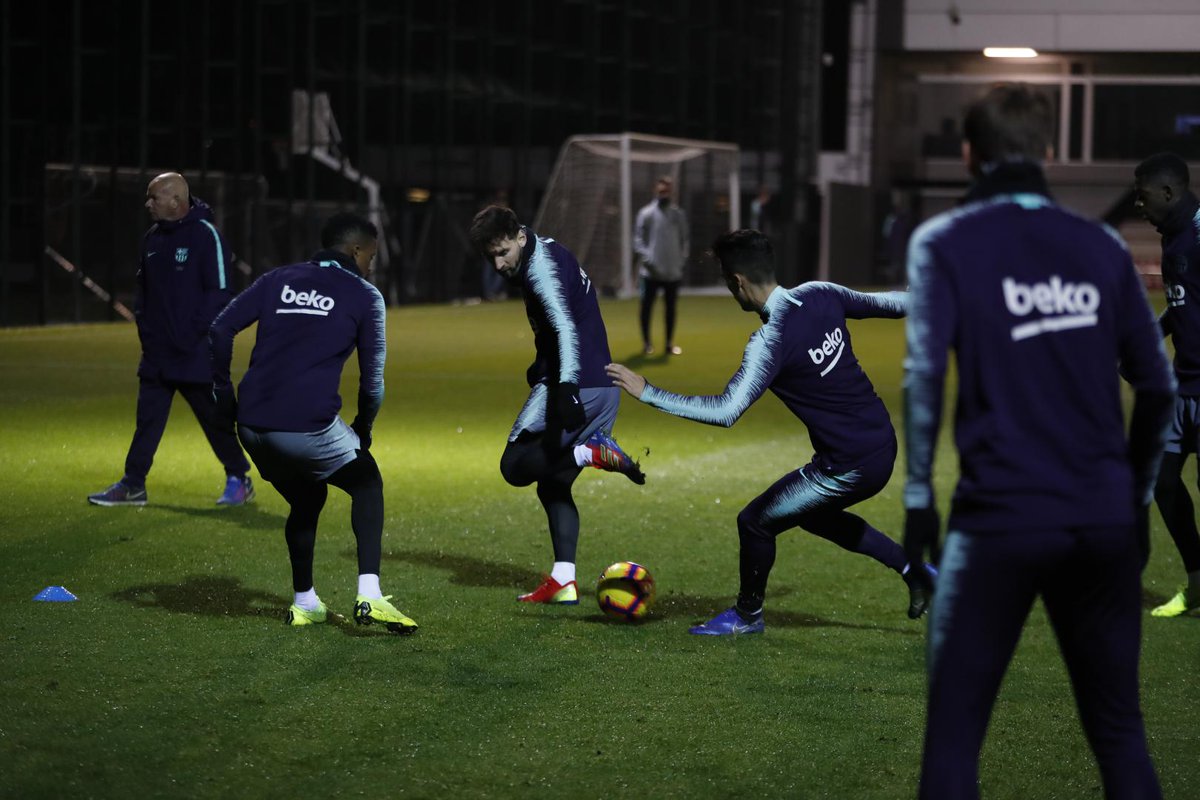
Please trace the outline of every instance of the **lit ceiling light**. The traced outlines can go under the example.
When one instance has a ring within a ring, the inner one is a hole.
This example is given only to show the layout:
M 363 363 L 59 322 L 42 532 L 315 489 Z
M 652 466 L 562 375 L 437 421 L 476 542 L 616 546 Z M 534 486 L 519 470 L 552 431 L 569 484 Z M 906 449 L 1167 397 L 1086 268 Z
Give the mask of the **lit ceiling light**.
M 1038 56 L 1037 51 L 1032 48 L 1026 47 L 985 47 L 983 53 L 986 57 L 993 58 L 1033 58 Z

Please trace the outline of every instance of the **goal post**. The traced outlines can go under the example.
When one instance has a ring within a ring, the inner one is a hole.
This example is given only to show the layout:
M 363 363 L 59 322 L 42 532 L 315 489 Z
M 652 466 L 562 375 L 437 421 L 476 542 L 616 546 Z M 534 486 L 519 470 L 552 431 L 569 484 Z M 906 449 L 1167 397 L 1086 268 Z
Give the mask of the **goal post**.
M 691 243 L 684 281 L 687 287 L 723 286 L 717 266 L 703 255 L 716 236 L 740 226 L 739 151 L 735 144 L 628 133 L 572 136 L 562 145 L 533 225 L 537 234 L 556 239 L 574 253 L 597 287 L 624 297 L 635 293 L 637 280 L 633 243 L 633 227 L 638 209 L 652 200 L 655 180 L 662 175 L 670 176 L 675 186 L 676 201 L 688 216 Z

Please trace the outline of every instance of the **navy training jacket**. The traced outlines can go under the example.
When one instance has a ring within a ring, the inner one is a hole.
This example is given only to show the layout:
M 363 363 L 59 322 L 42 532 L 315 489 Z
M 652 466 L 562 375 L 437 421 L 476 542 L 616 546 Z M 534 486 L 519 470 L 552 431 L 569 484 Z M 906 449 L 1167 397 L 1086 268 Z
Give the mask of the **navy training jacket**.
M 142 352 L 138 375 L 144 378 L 183 382 L 207 383 L 211 379 L 207 335 L 211 323 L 235 295 L 230 283 L 232 253 L 212 222 L 212 208 L 193 196 L 189 212 L 178 221 L 157 221 L 144 235 L 138 272 L 134 311 Z

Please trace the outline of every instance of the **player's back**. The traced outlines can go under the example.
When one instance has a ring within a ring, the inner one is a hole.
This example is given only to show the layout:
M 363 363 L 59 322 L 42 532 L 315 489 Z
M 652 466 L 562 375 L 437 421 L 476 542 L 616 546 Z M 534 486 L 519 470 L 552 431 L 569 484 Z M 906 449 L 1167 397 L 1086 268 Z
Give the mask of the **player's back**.
M 853 349 L 843 296 L 850 293 L 842 287 L 822 282 L 808 282 L 790 290 L 777 289 L 768 302 L 770 317 L 762 332 L 765 337 L 779 337 L 778 354 L 779 366 L 770 388 L 808 428 L 815 450 L 834 466 L 852 466 L 863 457 L 895 444 L 894 430 L 885 407 L 858 361 Z
M 1019 194 L 973 203 L 925 224 L 916 236 L 912 252 L 915 271 L 932 270 L 942 294 L 949 296 L 953 318 L 913 320 L 918 325 L 954 325 L 950 341 L 956 350 L 959 386 L 956 431 L 961 473 L 954 504 L 954 524 L 977 530 L 1025 525 L 1125 524 L 1132 520 L 1132 487 L 1117 373 L 1123 325 L 1130 324 L 1130 303 L 1146 303 L 1125 247 L 1110 230 L 1060 208 L 1041 194 Z
M 377 360 L 382 383 L 382 363 L 385 347 L 382 297 L 376 289 L 362 277 L 330 260 L 289 265 L 266 274 L 251 288 L 257 313 L 258 329 L 250 366 L 239 388 L 239 422 L 274 430 L 312 431 L 329 425 L 342 406 L 338 390 L 344 363 L 357 346 L 369 348 L 371 360 Z

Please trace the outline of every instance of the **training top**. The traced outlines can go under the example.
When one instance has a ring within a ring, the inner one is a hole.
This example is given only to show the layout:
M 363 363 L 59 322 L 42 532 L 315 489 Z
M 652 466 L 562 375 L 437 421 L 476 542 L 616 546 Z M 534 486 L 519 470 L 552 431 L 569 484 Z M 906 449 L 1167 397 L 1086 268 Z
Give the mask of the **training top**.
M 861 293 L 828 282 L 808 282 L 789 290 L 776 286 L 760 312 L 764 325 L 749 338 L 740 366 L 720 396 L 692 396 L 676 394 L 647 383 L 640 400 L 676 416 L 723 427 L 730 427 L 769 388 L 808 429 L 816 463 L 833 470 L 851 470 L 872 454 L 895 443 L 895 434 L 888 412 L 854 354 L 846 320 L 876 317 L 899 318 L 906 314 L 907 296 L 904 292 Z
M 908 256 L 910 295 L 905 368 L 907 464 L 906 508 L 928 508 L 934 504 L 931 477 L 949 349 L 954 348 L 959 382 L 954 428 L 961 470 L 948 521 L 951 529 L 978 532 L 1130 524 L 1134 521 L 1135 471 L 1143 484 L 1152 465 L 1131 465 L 1121 405 L 1118 365 L 1135 390 L 1170 393 L 1175 388 L 1156 321 L 1126 247 L 1112 229 L 1061 208 L 1050 199 L 1040 167 L 1030 162 L 998 166 L 979 180 L 960 207 L 927 220 L 913 235 Z
M 209 383 L 210 373 L 207 333 L 213 320 L 234 295 L 229 279 L 232 254 L 212 222 L 213 215 L 209 206 L 193 196 L 188 214 L 176 221 L 158 221 L 144 234 L 136 284 L 134 311 L 142 352 L 138 375 L 144 378 L 183 382 Z
M 613 384 L 603 369 L 611 360 L 606 331 L 594 286 L 573 255 L 564 247 L 552 239 L 539 237 L 527 228 L 523 228 L 527 240 L 512 282 L 520 286 L 529 322 L 534 335 L 537 360 L 529 376 L 530 383 L 545 382 L 550 385 L 573 383 L 582 388 L 611 388 Z
M 316 253 L 310 261 L 277 268 L 265 274 L 235 299 L 213 323 L 210 335 L 212 354 L 212 377 L 215 387 L 228 387 L 234 335 L 257 321 L 257 334 L 248 369 L 238 388 L 238 422 L 258 429 L 300 432 L 320 431 L 332 424 L 342 405 L 339 388 L 343 367 L 352 352 L 357 348 L 360 373 L 358 417 L 369 426 L 373 422 L 384 397 L 384 367 L 386 355 L 385 308 L 381 293 L 361 275 L 351 257 L 340 252 L 327 250 Z
M 1158 229 L 1162 236 L 1162 274 L 1168 307 L 1159 319 L 1164 335 L 1170 335 L 1175 349 L 1174 368 L 1179 386 L 1179 395 L 1200 396 L 1200 201 L 1192 192 L 1186 192 Z

